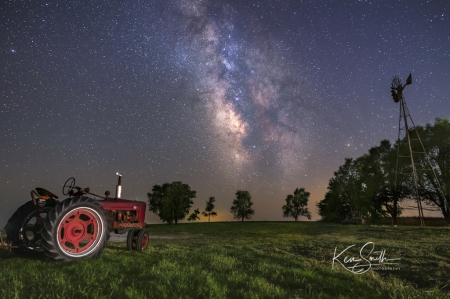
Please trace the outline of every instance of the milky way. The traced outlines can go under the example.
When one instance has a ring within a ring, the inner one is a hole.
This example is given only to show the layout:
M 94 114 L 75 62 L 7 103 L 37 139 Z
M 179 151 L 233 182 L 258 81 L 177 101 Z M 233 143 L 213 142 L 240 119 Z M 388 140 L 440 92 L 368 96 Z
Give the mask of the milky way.
M 299 123 L 299 119 L 312 120 L 311 115 L 307 116 L 301 109 L 301 96 L 305 94 L 304 78 L 293 68 L 283 61 L 283 50 L 275 39 L 254 35 L 253 31 L 239 30 L 239 14 L 230 6 L 211 7 L 203 1 L 180 2 L 183 30 L 188 39 L 180 47 L 178 60 L 185 56 L 187 47 L 191 56 L 198 56 L 194 69 L 197 79 L 194 84 L 199 86 L 200 110 L 205 107 L 204 112 L 217 134 L 214 143 L 220 158 L 227 162 L 227 171 L 243 174 L 267 169 L 270 161 L 270 166 L 275 172 L 283 177 L 287 175 L 297 175 L 302 168 L 304 155 L 308 142 L 308 130 L 304 130 Z M 253 28 L 264 25 L 255 20 Z M 183 67 L 192 68 L 192 60 Z M 290 55 L 289 49 L 284 55 Z
M 193 207 L 203 209 L 207 198 L 216 196 L 217 220 L 231 220 L 230 205 L 237 189 L 247 190 L 252 194 L 255 211 L 254 220 L 283 220 L 281 207 L 287 195 L 302 187 L 311 193 L 309 206 L 314 219 L 318 219 L 315 203 L 323 198 L 329 179 L 347 157 L 359 157 L 385 138 L 395 141 L 398 131 L 398 107 L 390 98 L 390 81 L 395 74 L 404 79 L 411 72 L 414 83 L 404 91 L 415 125 L 433 124 L 436 117 L 450 119 L 449 81 L 450 47 L 449 4 L 445 1 L 209 1 L 187 0 L 183 1 L 128 1 L 121 3 L 98 1 L 55 1 L 9 2 L 0 8 L 1 66 L 3 73 L 1 84 L 0 127 L 1 156 L 0 165 L 0 222 L 4 223 L 17 207 L 29 199 L 29 192 L 36 187 L 42 187 L 58 194 L 65 180 L 74 175 L 78 184 L 99 193 L 114 190 L 116 170 L 123 174 L 123 197 L 143 201 L 153 185 L 179 180 L 189 184 L 198 193 Z M 148 212 L 147 221 L 154 224 L 160 220 Z

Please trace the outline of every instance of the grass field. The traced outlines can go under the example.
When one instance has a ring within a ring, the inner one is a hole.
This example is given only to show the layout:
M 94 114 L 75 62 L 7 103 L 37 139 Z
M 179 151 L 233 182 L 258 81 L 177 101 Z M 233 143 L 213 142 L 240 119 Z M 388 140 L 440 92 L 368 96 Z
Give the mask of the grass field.
M 442 217 L 424 217 L 424 220 L 425 226 L 439 226 L 443 227 L 448 225 L 447 224 L 444 218 Z M 397 224 L 400 225 L 405 225 L 420 226 L 420 218 L 418 217 L 398 217 L 397 220 Z M 387 218 L 382 218 L 375 220 L 370 221 L 366 221 L 367 224 L 382 225 L 391 225 L 392 223 L 392 218 L 390 217 L 385 217 Z
M 2 298 L 450 298 L 450 229 L 446 227 L 396 227 L 347 226 L 312 222 L 222 222 L 148 226 L 149 234 L 166 238 L 152 238 L 150 248 L 142 253 L 128 252 L 124 243 L 110 243 L 99 259 L 67 263 L 54 262 L 41 257 L 34 259 L 17 258 L 14 254 L 0 256 L 0 293 Z M 368 242 L 374 242 L 377 250 L 386 250 L 386 258 L 401 258 L 399 270 L 369 271 L 360 275 L 351 273 L 336 263 L 332 270 L 332 260 L 337 246 L 337 253 L 356 243 L 354 251 L 346 251 L 353 256 L 359 255 L 359 248 Z

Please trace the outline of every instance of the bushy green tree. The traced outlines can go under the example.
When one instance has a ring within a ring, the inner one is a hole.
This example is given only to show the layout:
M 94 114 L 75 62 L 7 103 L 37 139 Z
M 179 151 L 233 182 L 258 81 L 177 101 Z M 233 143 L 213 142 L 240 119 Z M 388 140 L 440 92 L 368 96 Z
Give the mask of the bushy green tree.
M 215 202 L 215 198 L 211 196 L 206 204 L 205 212 L 204 210 L 202 213 L 202 215 L 206 217 L 208 217 L 208 222 L 210 222 L 210 217 L 213 216 L 213 217 L 217 216 L 217 213 L 214 211 L 213 210 L 215 206 L 213 203 Z
M 234 219 L 241 219 L 241 221 L 244 221 L 244 217 L 246 219 L 250 219 L 252 215 L 254 215 L 255 211 L 250 207 L 254 204 L 251 201 L 251 197 L 249 192 L 247 191 L 238 190 L 235 194 L 236 198 L 233 200 L 233 204 L 230 210 L 230 212 L 234 215 Z
M 177 224 L 178 220 L 181 220 L 185 218 L 193 204 L 193 199 L 196 198 L 196 192 L 190 189 L 189 185 L 184 184 L 180 181 L 176 181 L 171 183 L 164 183 L 162 186 L 158 185 L 154 185 L 151 192 L 147 194 L 149 202 L 149 211 L 151 211 L 158 215 L 162 221 L 167 221 L 167 224 Z
M 450 124 L 448 120 L 437 118 L 434 125 L 428 124 L 424 127 L 418 126 L 416 128 L 428 156 L 418 154 L 414 156 L 418 171 L 419 196 L 426 203 L 439 209 L 450 226 Z M 411 141 L 412 152 L 423 152 L 421 144 L 417 141 Z M 414 131 L 410 131 L 411 139 L 417 139 L 417 135 Z
M 358 215 L 354 202 L 360 192 L 356 187 L 357 176 L 355 174 L 355 165 L 354 160 L 346 157 L 344 165 L 339 167 L 338 171 L 334 172 L 334 176 L 330 180 L 327 188 L 328 190 L 323 200 L 318 203 L 319 213 L 323 220 L 328 221 L 335 221 L 344 219 L 347 217 L 353 217 Z
M 372 147 L 368 153 L 354 160 L 347 157 L 344 163 L 329 181 L 328 189 L 324 199 L 317 204 L 322 219 L 333 221 L 355 216 L 374 217 L 388 215 L 392 216 L 392 223 L 396 225 L 396 218 L 402 212 L 399 206 L 400 201 L 410 198 L 416 198 L 416 192 L 407 136 L 397 142 L 393 147 L 388 140 L 382 140 L 379 146 Z M 415 130 L 409 130 L 410 142 L 418 177 L 419 197 L 424 203 L 438 208 L 450 225 L 450 121 L 437 118 L 434 125 L 417 126 Z M 422 144 L 428 155 L 423 155 Z
M 187 220 L 190 222 L 191 221 L 195 221 L 200 219 L 201 218 L 197 216 L 201 213 L 200 212 L 199 209 L 196 209 L 188 218 Z
M 397 215 L 401 213 L 398 202 L 409 195 L 410 190 L 405 177 L 398 176 L 396 185 L 395 172 L 397 165 L 397 150 L 391 147 L 389 140 L 382 140 L 379 146 L 371 148 L 368 153 L 356 159 L 346 158 L 344 165 L 340 166 L 338 170 L 329 182 L 328 189 L 324 199 L 317 204 L 322 219 L 328 221 L 339 221 L 347 218 L 357 217 L 372 218 L 376 218 L 390 214 L 393 218 L 394 223 Z M 406 162 L 399 162 L 398 172 L 406 171 Z
M 398 148 L 398 142 L 392 147 L 389 141 L 385 139 L 381 141 L 379 146 L 372 147 L 369 151 L 369 158 L 368 162 L 373 170 L 372 175 L 367 177 L 366 180 L 370 196 L 374 205 L 379 211 L 378 215 L 382 215 L 389 214 L 392 219 L 392 224 L 395 225 L 397 216 L 402 213 L 399 203 L 411 194 L 410 177 L 402 174 L 412 172 L 410 160 L 403 158 L 397 159 L 398 155 L 403 157 L 407 155 L 407 148 L 403 141 L 400 142 L 400 148 Z
M 286 204 L 282 206 L 283 213 L 283 217 L 293 217 L 297 222 L 299 216 L 306 216 L 310 221 L 311 217 L 310 213 L 306 207 L 309 199 L 310 193 L 305 191 L 305 187 L 300 189 L 296 188 L 293 195 L 288 195 L 286 199 Z

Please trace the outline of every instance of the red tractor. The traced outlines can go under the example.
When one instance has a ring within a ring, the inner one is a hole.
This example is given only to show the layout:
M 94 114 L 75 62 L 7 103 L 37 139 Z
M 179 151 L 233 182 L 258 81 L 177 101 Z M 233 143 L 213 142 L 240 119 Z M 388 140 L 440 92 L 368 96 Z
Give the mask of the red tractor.
M 91 193 L 88 187 L 83 189 L 75 185 L 75 180 L 72 176 L 65 183 L 63 187 L 63 194 L 70 196 L 62 201 L 58 201 L 58 197 L 46 189 L 41 188 L 31 191 L 32 200 L 21 206 L 9 219 L 5 228 L 7 236 L 7 243 L 0 243 L 0 247 L 8 248 L 19 255 L 29 255 L 44 251 L 45 255 L 54 260 L 71 261 L 96 257 L 100 255 L 105 247 L 110 237 L 110 231 L 120 234 L 128 232 L 127 239 L 127 249 L 139 251 L 148 248 L 149 234 L 145 227 L 145 219 L 146 203 L 144 202 L 121 199 L 121 176 L 118 172 L 119 179 L 115 197 L 109 197 L 110 192 L 106 191 L 104 197 Z M 95 200 L 87 195 L 99 198 L 101 200 Z

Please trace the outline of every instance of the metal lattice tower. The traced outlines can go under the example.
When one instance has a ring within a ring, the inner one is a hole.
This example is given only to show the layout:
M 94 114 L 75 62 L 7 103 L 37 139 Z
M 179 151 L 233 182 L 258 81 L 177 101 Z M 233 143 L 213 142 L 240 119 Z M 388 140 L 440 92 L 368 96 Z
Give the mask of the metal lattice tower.
M 413 175 L 416 194 L 417 208 L 419 213 L 420 223 L 421 227 L 425 227 L 422 204 L 419 193 L 417 171 L 424 171 L 431 170 L 433 173 L 439 185 L 440 190 L 445 199 L 445 197 L 442 188 L 436 175 L 435 171 L 428 158 L 428 156 L 412 119 L 403 94 L 403 89 L 408 85 L 412 84 L 412 78 L 410 73 L 407 79 L 406 84 L 402 86 L 400 79 L 396 76 L 393 78 L 391 86 L 391 92 L 395 103 L 400 102 L 399 125 L 397 155 L 396 175 L 395 184 L 397 187 L 397 177 L 399 174 L 406 175 Z M 412 173 L 398 173 L 398 158 L 411 158 Z M 417 169 L 414 160 L 414 154 L 423 154 L 431 169 Z M 399 147 L 400 149 L 400 141 L 404 139 L 406 136 L 408 141 L 409 155 L 407 156 L 400 156 Z M 421 144 L 422 152 L 412 152 L 411 141 L 417 141 Z M 410 131 L 416 133 L 417 139 L 411 139 L 410 135 Z M 412 125 L 413 126 L 408 127 L 408 116 Z M 404 127 L 401 126 L 402 118 L 404 122 Z

